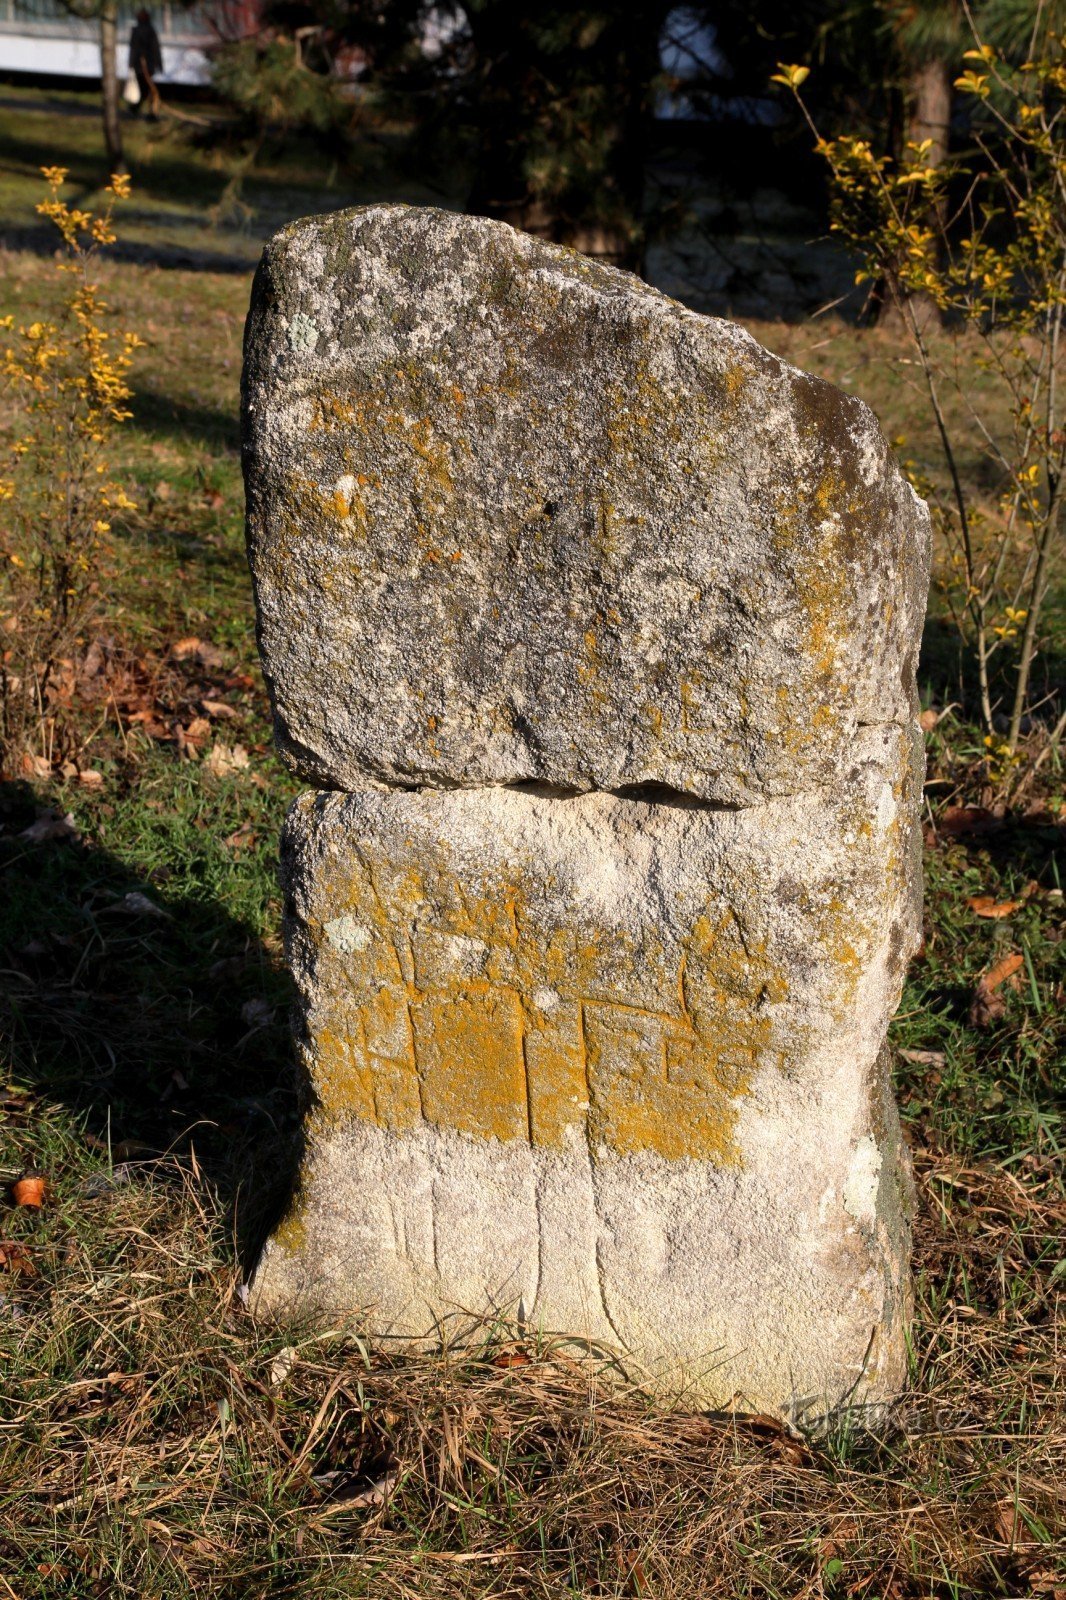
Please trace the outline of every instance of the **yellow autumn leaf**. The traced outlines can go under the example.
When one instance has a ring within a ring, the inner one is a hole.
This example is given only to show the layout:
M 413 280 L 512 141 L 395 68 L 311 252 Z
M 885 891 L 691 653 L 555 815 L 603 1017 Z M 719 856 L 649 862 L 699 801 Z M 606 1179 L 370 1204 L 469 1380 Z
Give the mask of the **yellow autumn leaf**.
M 772 76 L 771 81 L 780 84 L 795 91 L 800 88 L 809 75 L 810 69 L 801 65 L 778 63 L 778 72 Z

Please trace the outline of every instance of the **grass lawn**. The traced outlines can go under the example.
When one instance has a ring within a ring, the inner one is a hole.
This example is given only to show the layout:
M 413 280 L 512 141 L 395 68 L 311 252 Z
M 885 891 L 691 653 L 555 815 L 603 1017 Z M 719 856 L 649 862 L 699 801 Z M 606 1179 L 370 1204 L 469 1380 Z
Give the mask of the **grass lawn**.
M 242 541 L 237 409 L 243 318 L 258 235 L 288 215 L 366 197 L 275 167 L 244 183 L 241 227 L 211 216 L 233 173 L 171 131 L 139 128 L 131 140 L 137 213 L 122 237 L 195 252 L 202 270 L 120 262 L 101 277 L 114 320 L 144 337 L 119 472 L 138 508 L 116 530 L 100 576 L 95 616 L 70 682 L 79 741 L 64 772 L 0 783 L 0 1178 L 45 1174 L 46 1205 L 0 1207 L 0 1596 L 258 1597 L 805 1596 L 875 1600 L 1066 1594 L 1066 1385 L 1061 1324 L 1066 1268 L 1062 1163 L 1066 990 L 1061 869 L 1064 776 L 1052 761 L 1026 809 L 998 817 L 966 810 L 955 776 L 980 749 L 949 715 L 930 734 L 926 939 L 895 1024 L 900 1094 L 918 1174 L 917 1303 L 910 1388 L 884 1437 L 793 1438 L 768 1419 L 667 1413 L 556 1347 L 523 1343 L 513 1328 L 486 1328 L 482 1346 L 432 1359 L 386 1359 L 363 1346 L 356 1327 L 321 1332 L 254 1321 L 241 1290 L 253 1248 L 285 1199 L 300 1108 L 292 1085 L 274 867 L 278 827 L 295 787 L 272 753 Z M 826 322 L 753 326 L 762 341 L 865 397 L 926 471 L 937 472 L 929 425 L 909 369 L 885 335 Z M 85 115 L 38 111 L 6 89 L 0 109 L 0 214 L 29 231 L 40 162 L 70 165 L 81 198 L 100 185 L 97 122 Z M 0 253 L 0 310 L 27 322 L 48 309 L 51 274 L 28 248 Z M 950 690 L 943 618 L 933 611 L 925 695 L 942 705 Z M 979 978 L 1010 952 L 1023 964 L 983 1016 L 971 1007 Z M 968 902 L 981 895 L 1017 908 L 1001 918 L 978 917 Z

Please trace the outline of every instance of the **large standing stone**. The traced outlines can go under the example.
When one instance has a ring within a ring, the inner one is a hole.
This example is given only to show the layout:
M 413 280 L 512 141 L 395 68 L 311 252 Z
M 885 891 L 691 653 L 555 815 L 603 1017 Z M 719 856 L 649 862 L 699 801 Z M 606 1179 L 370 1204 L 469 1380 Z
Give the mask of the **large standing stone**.
M 292 808 L 283 845 L 288 950 L 300 993 L 300 1046 L 316 1096 L 300 1193 L 267 1250 L 255 1281 L 259 1303 L 359 1312 L 375 1336 L 425 1342 L 473 1314 L 519 1311 L 532 1325 L 607 1342 L 662 1389 L 796 1415 L 891 1393 L 903 1374 L 907 1288 L 906 1163 L 888 1083 L 885 1032 L 919 928 L 918 808 L 922 752 L 914 724 L 913 670 L 927 577 L 928 523 L 864 406 L 776 360 L 731 325 L 697 317 L 628 277 L 486 222 L 433 212 L 376 208 L 293 225 L 267 249 L 249 323 L 245 402 L 249 532 L 263 652 L 282 749 L 314 783 L 354 793 L 306 795 Z

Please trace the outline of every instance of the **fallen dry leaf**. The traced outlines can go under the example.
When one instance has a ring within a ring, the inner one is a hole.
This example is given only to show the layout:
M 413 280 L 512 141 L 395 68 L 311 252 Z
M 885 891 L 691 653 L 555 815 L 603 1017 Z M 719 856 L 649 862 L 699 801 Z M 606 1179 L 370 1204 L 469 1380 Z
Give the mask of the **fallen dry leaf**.
M 52 763 L 44 757 L 28 754 L 22 756 L 20 765 L 24 776 L 37 779 L 42 781 L 47 780 L 52 776 Z
M 988 986 L 993 991 L 1020 971 L 1024 964 L 1024 958 L 1020 953 L 1012 952 L 1000 958 L 980 981 Z
M 20 838 L 31 843 L 40 843 L 59 840 L 77 840 L 79 836 L 72 814 L 68 813 L 64 815 L 50 810 L 42 813 L 34 823 L 21 832 Z
M 208 717 L 219 719 L 235 719 L 238 714 L 233 708 L 224 702 L 211 699 L 202 699 L 201 705 Z
M 17 1275 L 32 1277 L 36 1275 L 36 1270 L 29 1252 L 24 1246 L 16 1242 L 0 1241 L 0 1267 Z
M 258 843 L 258 836 L 249 823 L 245 822 L 222 842 L 226 848 L 236 851 L 253 848 Z
M 1047 1596 L 1049 1600 L 1066 1600 L 1066 1584 L 1061 1583 L 1061 1570 L 1057 1572 L 1050 1568 L 1030 1568 L 1026 1576 L 1027 1585 L 1033 1596 Z
M 940 814 L 936 821 L 939 831 L 954 835 L 962 835 L 988 832 L 1002 827 L 1004 820 L 985 808 L 973 806 L 947 806 Z
M 261 997 L 257 997 L 248 1001 L 242 1006 L 240 1014 L 243 1022 L 248 1026 L 255 1028 L 267 1026 L 272 1022 L 274 1013 L 273 1009 L 266 1000 Z
M 286 1346 L 280 1350 L 271 1365 L 269 1381 L 272 1386 L 278 1386 L 284 1382 L 290 1374 L 296 1361 L 296 1351 L 294 1347 Z
M 923 732 L 930 732 L 935 729 L 939 720 L 940 713 L 933 709 L 929 709 L 922 712 L 919 718 L 919 725 Z
M 1002 1543 L 1013 1549 L 1035 1546 L 1035 1544 L 1021 1504 L 1014 1501 L 1003 1502 L 997 1507 L 996 1522 L 997 1532 Z
M 81 770 L 77 775 L 77 782 L 83 787 L 90 789 L 100 789 L 104 783 L 103 775 L 95 769 Z
M 971 897 L 967 902 L 968 906 L 979 916 L 987 918 L 1001 918 L 1011 914 L 1041 890 L 1038 881 L 1029 880 L 1017 898 L 1009 901 L 997 902 L 990 895 Z
M 969 1012 L 970 1022 L 974 1027 L 985 1028 L 1005 1014 L 1005 1001 L 998 991 L 1005 982 L 1012 981 L 1012 986 L 1017 987 L 1017 975 L 1024 964 L 1023 955 L 1016 953 L 1011 953 L 1001 958 L 977 983 Z
M 129 891 L 122 899 L 120 903 L 120 909 L 134 915 L 144 915 L 167 920 L 169 914 L 150 900 L 147 896 L 139 891 Z
M 987 919 L 1000 919 L 1011 915 L 1019 909 L 1024 902 L 1020 900 L 997 902 L 989 895 L 970 897 L 967 901 L 967 905 L 977 916 Z
M 920 1050 L 899 1050 L 898 1053 L 901 1058 L 909 1063 L 941 1067 L 945 1064 L 946 1056 L 942 1051 Z
M 493 1359 L 492 1365 L 497 1368 L 504 1369 L 519 1368 L 531 1364 L 531 1356 L 521 1351 L 515 1350 L 501 1353 Z
M 16 1206 L 34 1208 L 39 1208 L 44 1204 L 46 1186 L 45 1179 L 39 1175 L 27 1174 L 16 1180 L 12 1186 L 12 1198 Z
M 224 659 L 223 652 L 217 647 L 197 636 L 187 636 L 171 645 L 169 653 L 172 659 L 181 662 L 188 662 L 205 668 L 212 669 L 220 667 Z
M 202 770 L 217 778 L 232 776 L 237 772 L 248 769 L 250 765 L 250 758 L 247 750 L 243 745 L 237 744 L 231 747 L 217 741 L 203 760 Z

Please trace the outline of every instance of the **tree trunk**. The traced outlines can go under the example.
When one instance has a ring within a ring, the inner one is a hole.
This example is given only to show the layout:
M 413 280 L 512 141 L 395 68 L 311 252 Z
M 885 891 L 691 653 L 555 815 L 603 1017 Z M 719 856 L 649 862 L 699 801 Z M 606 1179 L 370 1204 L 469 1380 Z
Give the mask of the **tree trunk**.
M 104 141 L 111 173 L 126 171 L 123 155 L 119 89 L 117 67 L 117 0 L 102 0 L 99 16 Z
M 932 144 L 926 159 L 929 166 L 938 167 L 947 159 L 952 105 L 951 68 L 946 61 L 934 60 L 923 63 L 915 69 L 911 77 L 908 115 L 905 136 L 907 144 L 920 144 L 928 139 Z
M 904 133 L 904 153 L 911 146 L 930 141 L 924 164 L 936 169 L 946 161 L 948 154 L 952 105 L 952 68 L 945 60 L 927 60 L 915 66 L 910 77 Z M 925 327 L 939 325 L 939 312 L 929 297 L 923 294 L 909 296 L 906 312 L 887 292 L 882 300 L 878 326 L 893 326 L 907 320 L 907 311 Z M 944 200 L 938 206 L 935 221 L 942 229 L 946 220 Z

